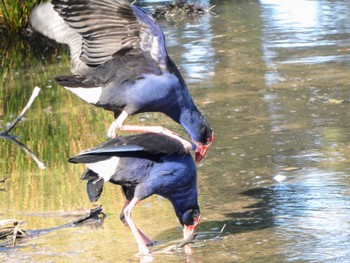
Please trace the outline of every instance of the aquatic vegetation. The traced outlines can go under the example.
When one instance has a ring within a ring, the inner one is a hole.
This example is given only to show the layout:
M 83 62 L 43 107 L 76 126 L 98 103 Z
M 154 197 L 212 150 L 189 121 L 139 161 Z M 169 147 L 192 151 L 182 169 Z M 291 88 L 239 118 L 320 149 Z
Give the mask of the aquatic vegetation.
M 211 10 L 214 6 L 207 8 L 199 4 L 194 3 L 190 2 L 180 1 L 175 1 L 177 2 L 173 2 L 166 5 L 161 5 L 156 7 L 152 15 L 157 19 L 162 19 L 164 18 L 168 20 L 177 20 L 181 21 L 185 19 L 198 17 L 208 13 L 212 14 Z
M 34 6 L 44 1 L 42 0 L 0 0 L 0 32 L 2 33 L 13 34 L 24 33 L 28 25 L 30 13 Z

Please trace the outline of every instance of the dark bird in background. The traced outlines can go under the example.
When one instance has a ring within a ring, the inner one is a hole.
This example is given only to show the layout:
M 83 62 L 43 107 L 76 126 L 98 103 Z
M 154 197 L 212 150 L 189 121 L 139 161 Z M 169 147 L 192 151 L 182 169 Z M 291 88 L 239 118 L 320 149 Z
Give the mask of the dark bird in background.
M 142 126 L 122 125 L 129 115 L 145 112 L 162 112 L 184 127 L 196 145 L 196 163 L 202 159 L 213 140 L 214 135 L 209 124 L 196 106 L 182 77 L 174 62 L 169 57 L 166 48 L 164 34 L 156 22 L 141 9 L 124 0 L 53 0 L 52 3 L 43 3 L 33 10 L 30 21 L 33 28 L 44 35 L 60 43 L 69 44 L 71 56 L 71 70 L 74 76 L 60 76 L 55 78 L 57 82 L 89 103 L 113 112 L 115 119 L 108 130 L 108 137 L 116 137 L 116 130 L 165 133 L 176 138 L 172 132 L 160 126 Z
M 98 200 L 102 192 L 104 183 L 110 182 L 121 186 L 126 198 L 125 205 L 120 216 L 123 223 L 130 228 L 138 244 L 140 254 L 148 254 L 149 250 L 148 246 L 154 244 L 136 225 L 131 217 L 131 213 L 138 202 L 154 194 L 159 195 L 167 199 L 172 203 L 177 217 L 184 228 L 183 234 L 185 240 L 193 234 L 200 220 L 200 209 L 198 204 L 197 181 L 196 167 L 192 157 L 188 150 L 184 148 L 181 142 L 166 135 L 154 133 L 142 133 L 140 134 L 114 138 L 106 142 L 95 148 L 87 150 L 68 160 L 73 163 L 85 163 L 88 167 L 81 177 L 87 181 L 87 192 L 90 199 L 93 202 Z

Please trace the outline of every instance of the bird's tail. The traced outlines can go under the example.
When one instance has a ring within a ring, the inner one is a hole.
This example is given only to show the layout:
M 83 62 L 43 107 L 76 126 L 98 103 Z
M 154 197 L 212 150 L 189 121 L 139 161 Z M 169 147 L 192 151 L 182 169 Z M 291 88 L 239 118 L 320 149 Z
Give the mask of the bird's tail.
M 87 169 L 83 174 L 81 178 L 81 179 L 86 180 L 87 180 L 87 186 L 86 188 L 89 199 L 92 202 L 97 202 L 100 197 L 102 193 L 104 184 L 104 179 L 98 176 L 96 173 L 89 169 Z

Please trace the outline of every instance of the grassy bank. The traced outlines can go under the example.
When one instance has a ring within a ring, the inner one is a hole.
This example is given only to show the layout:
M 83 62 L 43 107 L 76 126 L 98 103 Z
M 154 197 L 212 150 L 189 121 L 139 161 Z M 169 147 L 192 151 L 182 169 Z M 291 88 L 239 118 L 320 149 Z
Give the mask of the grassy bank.
M 44 1 L 42 0 L 0 0 L 0 29 L 1 33 L 6 34 L 12 35 L 19 34 L 24 34 L 26 29 L 28 28 L 29 19 L 30 13 L 34 6 Z

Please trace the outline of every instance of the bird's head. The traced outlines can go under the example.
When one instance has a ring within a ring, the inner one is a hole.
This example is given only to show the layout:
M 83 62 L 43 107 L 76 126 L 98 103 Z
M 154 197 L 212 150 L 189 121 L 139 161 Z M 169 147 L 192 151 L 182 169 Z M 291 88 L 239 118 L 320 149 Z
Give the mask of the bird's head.
M 194 209 L 190 209 L 188 210 L 179 218 L 180 222 L 183 226 L 183 230 L 184 240 L 188 239 L 193 234 L 200 222 L 201 216 L 199 209 L 195 208 Z
M 195 157 L 195 161 L 197 164 L 202 160 L 213 141 L 214 139 L 214 133 L 210 127 L 209 125 L 203 127 L 199 141 L 194 141 L 195 145 L 196 143 Z
M 197 174 L 195 165 L 191 156 L 189 154 L 187 159 L 191 161 L 191 165 L 187 165 L 189 169 L 183 169 L 178 172 L 183 173 L 182 179 L 182 183 L 183 187 L 179 188 L 175 191 L 172 192 L 170 196 L 163 196 L 170 200 L 174 208 L 177 217 L 179 221 L 183 227 L 183 233 L 185 241 L 192 237 L 200 221 L 201 217 L 200 210 L 198 202 Z
M 214 134 L 209 123 L 197 108 L 194 104 L 192 110 L 187 110 L 183 112 L 180 117 L 179 122 L 185 129 L 191 137 L 192 141 L 196 147 L 192 148 L 195 150 L 195 160 L 197 164 L 202 160 L 214 139 Z M 176 121 L 179 119 L 172 118 Z

